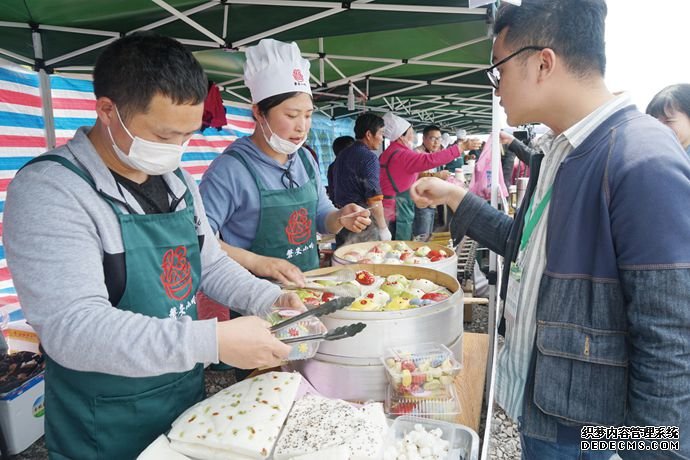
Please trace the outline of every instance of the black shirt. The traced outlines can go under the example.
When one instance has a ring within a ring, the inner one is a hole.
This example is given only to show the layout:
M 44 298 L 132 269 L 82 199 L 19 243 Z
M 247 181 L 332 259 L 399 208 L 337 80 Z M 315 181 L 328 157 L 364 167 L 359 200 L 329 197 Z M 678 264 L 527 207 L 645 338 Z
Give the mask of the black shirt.
M 140 184 L 120 175 L 113 171 L 111 172 L 118 185 L 127 189 L 137 201 L 142 208 L 145 214 L 151 214 L 166 213 L 170 211 L 169 195 L 170 195 L 169 189 L 163 177 L 158 175 L 150 175 L 147 180 Z

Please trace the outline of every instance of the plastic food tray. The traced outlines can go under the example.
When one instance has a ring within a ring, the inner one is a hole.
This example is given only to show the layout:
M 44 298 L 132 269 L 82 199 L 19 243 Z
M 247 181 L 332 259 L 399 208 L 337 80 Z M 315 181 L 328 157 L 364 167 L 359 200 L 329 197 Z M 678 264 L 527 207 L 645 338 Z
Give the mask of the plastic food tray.
M 391 386 L 401 395 L 427 398 L 447 394 L 462 366 L 454 356 L 452 351 L 442 344 L 434 343 L 424 343 L 413 345 L 388 348 L 381 360 L 387 372 L 387 376 Z
M 455 387 L 450 385 L 446 394 L 431 398 L 417 398 L 398 394 L 390 385 L 387 389 L 387 393 L 384 408 L 386 414 L 393 417 L 405 415 L 409 415 L 429 419 L 451 422 L 455 422 L 460 414 L 461 410 L 460 402 Z
M 397 418 L 391 427 L 384 445 L 386 446 L 398 439 L 404 438 L 405 434 L 414 429 L 414 425 L 420 424 L 428 431 L 435 428 L 440 428 L 443 432 L 442 438 L 450 441 L 451 448 L 449 452 L 448 459 L 459 460 L 478 460 L 479 456 L 479 437 L 476 432 L 470 428 L 460 424 L 438 421 L 412 416 L 405 415 Z
M 327 329 L 321 321 L 312 317 L 278 330 L 275 333 L 276 338 L 286 338 L 327 333 Z M 287 361 L 304 360 L 312 358 L 317 352 L 320 341 L 310 341 L 308 342 L 302 342 L 293 344 L 289 355 Z

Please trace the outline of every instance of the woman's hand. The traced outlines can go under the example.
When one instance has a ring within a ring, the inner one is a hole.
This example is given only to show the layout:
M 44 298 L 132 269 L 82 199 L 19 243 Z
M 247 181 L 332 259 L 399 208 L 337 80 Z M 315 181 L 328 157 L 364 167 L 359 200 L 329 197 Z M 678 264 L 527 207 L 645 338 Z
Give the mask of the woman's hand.
M 346 205 L 338 211 L 339 215 L 338 220 L 340 224 L 351 232 L 358 233 L 365 229 L 371 224 L 370 211 L 354 203 L 351 203 Z
M 462 141 L 459 143 L 461 150 L 465 151 L 470 150 L 477 150 L 481 148 L 482 142 L 481 140 L 474 138 L 469 138 L 471 139 L 466 139 Z
M 283 259 L 258 255 L 255 254 L 250 267 L 247 267 L 253 274 L 259 277 L 270 278 L 282 283 L 288 283 L 293 284 L 299 287 L 304 287 L 306 281 L 302 272 L 298 267 Z
M 413 184 L 410 190 L 411 197 L 417 206 L 421 208 L 442 205 L 448 205 L 454 211 L 455 211 L 467 192 L 462 188 L 437 178 L 427 177 L 418 180 Z
M 297 294 L 293 292 L 287 292 L 280 295 L 276 301 L 274 305 L 277 309 L 284 310 L 294 310 L 299 312 L 303 312 L 307 310 L 306 306 L 304 304 Z
M 437 177 L 444 181 L 448 179 L 450 176 L 451 172 L 447 170 L 442 170 L 437 172 L 435 172 L 433 177 Z

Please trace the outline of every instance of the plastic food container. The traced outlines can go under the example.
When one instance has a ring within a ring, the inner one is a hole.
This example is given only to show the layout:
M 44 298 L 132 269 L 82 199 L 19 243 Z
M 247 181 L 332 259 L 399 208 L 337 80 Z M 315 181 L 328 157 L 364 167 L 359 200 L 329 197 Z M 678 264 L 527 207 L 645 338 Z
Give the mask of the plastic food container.
M 275 332 L 275 336 L 279 339 L 295 337 L 299 337 L 326 333 L 327 329 L 321 321 L 312 317 L 280 329 Z M 291 352 L 288 357 L 288 361 L 301 360 L 311 359 L 317 352 L 320 341 L 309 341 L 292 344 Z
M 446 394 L 440 394 L 434 397 L 426 398 L 413 397 L 399 394 L 390 386 L 388 387 L 384 409 L 387 414 L 393 417 L 407 415 L 443 421 L 452 422 L 456 421 L 461 412 L 460 402 L 454 385 L 450 385 Z
M 398 394 L 402 396 L 421 397 L 426 398 L 447 395 L 449 387 L 453 385 L 456 376 L 462 367 L 455 357 L 451 350 L 444 345 L 435 343 L 425 343 L 421 344 L 388 348 L 381 360 L 384 366 L 390 384 Z
M 408 441 L 415 445 L 414 438 L 410 439 L 410 433 L 416 432 L 426 439 L 418 441 L 422 448 L 427 450 L 430 455 L 434 450 L 438 454 L 438 448 L 443 447 L 447 450 L 447 454 L 442 457 L 433 457 L 450 460 L 455 460 L 458 458 L 455 454 L 455 444 L 456 426 L 450 423 L 432 420 L 411 416 L 401 416 L 394 421 L 388 433 L 384 446 L 384 460 L 397 458 L 398 457 L 390 455 L 396 452 L 395 446 L 407 437 Z M 439 429 L 441 432 L 440 438 L 441 442 L 430 443 L 428 441 L 438 439 L 428 432 Z M 398 453 L 401 454 L 405 453 L 404 446 Z M 417 426 L 420 426 L 426 433 L 422 433 Z M 447 442 L 446 446 L 443 441 Z M 428 458 L 432 458 L 429 454 Z

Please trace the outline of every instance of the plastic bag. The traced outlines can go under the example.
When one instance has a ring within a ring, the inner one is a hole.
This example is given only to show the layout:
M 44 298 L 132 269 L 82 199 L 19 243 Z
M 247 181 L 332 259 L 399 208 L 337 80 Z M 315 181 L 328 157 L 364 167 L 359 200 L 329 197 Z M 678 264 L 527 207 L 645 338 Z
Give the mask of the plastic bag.
M 469 190 L 479 196 L 485 199 L 491 199 L 492 174 L 491 167 L 491 136 L 485 144 L 480 156 L 476 162 L 473 176 L 469 186 Z M 499 178 L 500 192 L 504 198 L 508 196 L 508 192 L 504 180 L 502 169 L 499 164 L 497 174 Z

